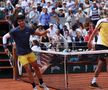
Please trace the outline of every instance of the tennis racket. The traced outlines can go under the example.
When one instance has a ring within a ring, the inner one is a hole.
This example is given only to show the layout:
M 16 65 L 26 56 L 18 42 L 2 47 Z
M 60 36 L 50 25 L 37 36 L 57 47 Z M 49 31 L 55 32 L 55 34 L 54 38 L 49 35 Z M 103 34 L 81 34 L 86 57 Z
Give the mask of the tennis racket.
M 12 67 L 14 63 L 13 64 L 14 59 L 11 52 L 10 53 L 9 49 L 7 54 L 9 58 L 9 62 Z

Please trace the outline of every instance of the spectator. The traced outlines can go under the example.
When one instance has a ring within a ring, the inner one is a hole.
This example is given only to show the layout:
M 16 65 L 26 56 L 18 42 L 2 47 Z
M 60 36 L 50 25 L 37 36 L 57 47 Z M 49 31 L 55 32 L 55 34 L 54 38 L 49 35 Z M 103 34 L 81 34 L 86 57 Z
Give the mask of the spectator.
M 58 10 L 58 17 L 65 17 L 65 14 L 63 8 L 58 8 L 59 12 Z
M 24 8 L 23 10 L 20 4 L 16 4 L 15 9 L 12 16 L 11 17 L 12 23 L 14 26 L 15 27 L 19 26 L 18 25 L 16 18 L 17 17 L 19 12 L 23 13 L 25 16 L 25 13 Z
M 79 28 L 81 31 L 83 37 L 85 37 L 87 34 L 88 33 L 86 29 L 82 23 L 79 23 Z
M 49 28 L 50 19 L 50 15 L 47 10 L 47 7 L 45 6 L 43 6 L 42 12 L 40 16 L 39 17 L 39 24 L 40 22 L 43 26 L 45 30 Z
M 37 10 L 40 14 L 42 10 L 41 2 L 37 2 Z
M 35 83 L 34 78 L 33 76 L 29 65 L 31 65 L 34 69 L 34 70 L 37 75 L 39 82 L 44 89 L 49 90 L 44 83 L 42 77 L 41 73 L 37 64 L 35 60 L 36 60 L 36 57 L 32 51 L 29 45 L 29 39 L 31 34 L 33 34 L 40 35 L 40 36 L 45 34 L 49 32 L 48 31 L 40 32 L 34 30 L 29 27 L 28 28 L 25 24 L 25 17 L 22 13 L 18 13 L 17 19 L 18 25 L 19 26 L 13 29 L 7 34 L 3 36 L 3 39 L 6 40 L 4 43 L 3 41 L 5 52 L 8 53 L 8 48 L 6 47 L 7 41 L 6 43 L 7 39 L 11 37 L 14 39 L 16 46 L 16 51 L 18 52 L 16 52 L 18 56 L 18 59 L 25 69 L 28 74 L 28 77 L 30 81 L 31 86 L 32 84 L 33 90 L 37 90 L 36 84 Z
M 67 5 L 66 1 L 63 1 L 62 6 L 63 9 L 66 13 L 68 10 L 68 9 L 66 5 Z
M 77 23 L 78 22 L 84 24 L 86 21 L 87 16 L 80 7 L 78 10 L 78 11 L 75 16 L 76 16 Z
M 14 7 L 10 1 L 7 1 L 6 4 L 6 9 L 8 13 L 9 17 L 10 16 L 13 14 L 14 8 Z
M 73 14 L 73 12 L 71 8 L 69 8 L 67 13 L 65 13 L 66 23 L 68 25 L 68 29 L 72 29 L 72 26 L 76 23 L 75 14 Z
M 46 2 L 46 6 L 48 10 L 48 14 L 49 13 L 52 11 L 53 5 L 52 7 L 52 2 L 49 0 Z
M 78 29 L 76 29 L 76 33 L 75 42 L 78 42 L 79 43 L 84 41 L 84 39 L 80 30 Z
M 56 34 L 57 30 L 54 26 L 54 24 L 50 23 L 49 28 L 48 27 L 49 32 L 48 35 L 51 40 L 53 39 Z
M 83 6 L 83 10 L 89 17 L 90 9 L 90 4 L 89 0 L 84 0 Z
M 94 1 L 92 6 L 90 8 L 90 17 L 93 24 L 96 25 L 97 22 L 100 18 L 100 10 L 95 1 Z
M 50 23 L 56 24 L 57 20 L 59 19 L 58 15 L 55 11 L 55 8 L 53 7 L 51 12 L 49 13 L 50 15 L 50 19 L 51 17 Z
M 68 48 L 72 50 L 72 40 L 71 36 L 68 29 L 67 31 L 66 29 L 65 34 L 64 38 L 66 39 L 66 40 L 68 44 Z
M 29 18 L 29 23 L 32 24 L 40 22 L 38 21 L 39 13 L 37 11 L 37 7 L 36 6 L 32 6 L 32 10 L 30 11 L 28 16 Z

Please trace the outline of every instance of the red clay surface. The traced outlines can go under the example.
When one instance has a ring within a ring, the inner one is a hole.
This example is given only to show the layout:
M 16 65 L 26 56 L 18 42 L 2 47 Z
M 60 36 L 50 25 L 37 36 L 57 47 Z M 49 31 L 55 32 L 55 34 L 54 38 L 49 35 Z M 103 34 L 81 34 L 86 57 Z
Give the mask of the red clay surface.
M 55 74 L 43 75 L 43 78 L 46 84 L 50 87 L 53 87 L 49 89 L 52 90 L 108 90 L 108 73 L 106 72 L 102 72 L 104 73 L 101 73 L 98 79 L 98 82 L 101 87 L 102 87 L 101 89 L 97 88 L 98 89 L 94 89 L 90 87 L 89 88 L 89 84 L 93 76 L 93 73 L 84 73 L 72 74 L 68 74 L 68 78 L 67 82 L 65 82 L 64 74 Z M 31 85 L 28 83 L 27 83 L 23 81 L 27 81 L 29 80 L 25 77 L 27 76 L 25 76 L 20 79 L 22 80 L 16 80 L 16 81 L 11 78 L 12 79 L 0 79 L 0 90 L 33 90 Z M 38 87 L 38 90 L 44 90 L 42 89 Z M 68 87 L 64 85 L 67 85 L 67 84 L 64 83 L 69 83 L 68 84 Z

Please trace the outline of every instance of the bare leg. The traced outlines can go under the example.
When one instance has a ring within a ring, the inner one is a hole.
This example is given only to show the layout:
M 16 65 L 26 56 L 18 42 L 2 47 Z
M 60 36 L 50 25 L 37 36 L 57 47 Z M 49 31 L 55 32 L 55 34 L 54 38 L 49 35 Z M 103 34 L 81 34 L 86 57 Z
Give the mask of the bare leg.
M 38 66 L 37 62 L 33 62 L 32 64 L 31 62 L 32 67 L 33 67 L 36 74 L 38 78 L 38 79 L 42 79 L 42 75 Z
M 24 67 L 28 75 L 28 77 L 31 83 L 34 83 L 34 78 L 30 68 L 29 64 L 25 64 L 27 65 L 24 65 Z
M 91 85 L 94 87 L 98 87 L 98 84 L 97 86 L 96 81 L 102 69 L 103 64 L 105 60 L 100 60 L 99 59 L 98 64 L 94 73 L 94 76 L 92 80 Z
M 44 81 L 43 83 L 42 75 L 38 66 L 37 62 L 35 61 L 36 62 L 32 62 L 31 64 L 34 69 L 35 72 L 38 78 L 40 85 L 41 88 L 44 88 L 44 90 L 49 90 L 49 88 L 45 85 Z
M 97 77 L 98 77 L 102 69 L 102 68 L 104 61 L 100 60 L 99 59 L 97 67 L 94 73 L 96 78 Z

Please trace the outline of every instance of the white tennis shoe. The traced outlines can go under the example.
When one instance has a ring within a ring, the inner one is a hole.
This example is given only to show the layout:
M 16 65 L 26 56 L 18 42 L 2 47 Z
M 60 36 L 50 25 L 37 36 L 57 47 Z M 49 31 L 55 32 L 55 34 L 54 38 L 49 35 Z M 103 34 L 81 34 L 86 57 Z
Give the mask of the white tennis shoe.
M 44 84 L 46 83 L 40 84 L 40 87 L 45 89 L 43 90 L 49 90 L 49 88 Z
M 33 89 L 34 90 L 38 90 L 35 86 Z

